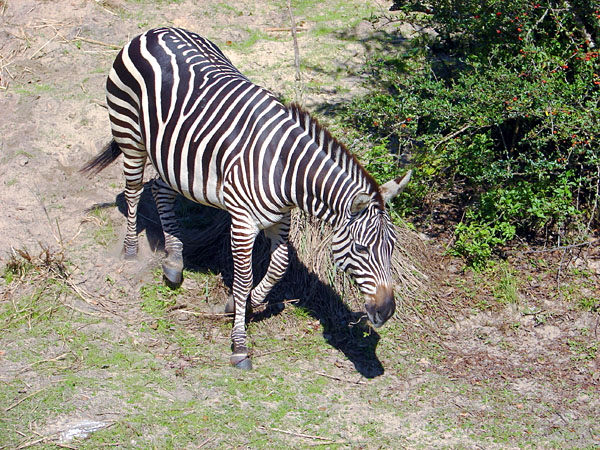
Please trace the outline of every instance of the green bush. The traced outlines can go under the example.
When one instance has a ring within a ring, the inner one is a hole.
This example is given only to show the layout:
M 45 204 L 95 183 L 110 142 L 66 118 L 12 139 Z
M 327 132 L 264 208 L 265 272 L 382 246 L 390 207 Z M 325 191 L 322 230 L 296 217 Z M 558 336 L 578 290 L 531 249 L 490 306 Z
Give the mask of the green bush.
M 582 239 L 598 225 L 598 191 L 600 172 L 600 95 L 600 58 L 596 47 L 600 42 L 600 12 L 583 1 L 558 1 L 550 2 L 445 0 L 435 3 L 435 7 L 414 1 L 396 1 L 402 19 L 419 23 L 436 32 L 414 38 L 408 46 L 393 54 L 380 55 L 369 63 L 371 94 L 351 103 L 346 117 L 361 132 L 375 137 L 374 156 L 389 166 L 386 176 L 400 170 L 395 159 L 381 159 L 381 143 L 393 140 L 413 154 L 412 162 L 417 169 L 410 198 L 414 206 L 421 204 L 427 192 L 445 190 L 457 185 L 474 192 L 457 229 L 453 251 L 480 265 L 493 254 L 494 249 L 511 241 L 517 236 L 524 238 L 543 236 L 550 239 Z

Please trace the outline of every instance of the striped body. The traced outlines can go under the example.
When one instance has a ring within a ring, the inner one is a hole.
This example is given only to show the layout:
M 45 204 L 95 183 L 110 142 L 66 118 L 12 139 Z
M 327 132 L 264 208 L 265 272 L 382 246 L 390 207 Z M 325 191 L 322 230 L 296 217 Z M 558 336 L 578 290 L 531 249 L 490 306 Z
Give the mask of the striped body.
M 390 267 L 395 235 L 383 202 L 403 189 L 410 176 L 378 186 L 353 156 L 306 112 L 296 106 L 286 107 L 268 91 L 252 83 L 234 67 L 215 45 L 195 34 L 181 29 L 162 28 L 149 31 L 133 39 L 117 56 L 107 82 L 107 98 L 114 142 L 106 151 L 87 166 L 87 170 L 99 166 L 100 170 L 120 153 L 124 153 L 125 193 L 128 204 L 128 229 L 124 246 L 125 256 L 137 254 L 136 214 L 146 160 L 150 159 L 159 175 L 153 189 L 164 230 L 167 257 L 163 266 L 167 279 L 180 283 L 183 264 L 181 242 L 173 205 L 177 192 L 196 202 L 230 211 L 232 218 L 231 240 L 234 263 L 233 295 L 235 316 L 232 335 L 234 350 L 233 363 L 244 366 L 247 354 L 244 322 L 247 299 L 254 306 L 259 305 L 286 270 L 288 261 L 287 243 L 290 224 L 290 209 L 297 207 L 330 223 L 334 227 L 333 254 L 339 265 L 354 276 L 367 299 L 366 308 L 372 322 L 378 327 L 394 313 Z M 271 263 L 263 280 L 253 288 L 251 258 L 255 237 L 263 228 L 272 244 Z

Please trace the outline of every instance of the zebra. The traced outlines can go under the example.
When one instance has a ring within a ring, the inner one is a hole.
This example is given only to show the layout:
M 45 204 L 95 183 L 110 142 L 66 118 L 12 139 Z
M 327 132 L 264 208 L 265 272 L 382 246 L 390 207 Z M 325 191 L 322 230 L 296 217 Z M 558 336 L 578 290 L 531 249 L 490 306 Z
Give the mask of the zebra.
M 164 232 L 166 256 L 162 262 L 165 280 L 176 285 L 182 282 L 183 248 L 174 207 L 176 195 L 180 194 L 195 202 L 228 211 L 231 217 L 230 237 L 234 268 L 231 309 L 234 315 L 231 364 L 241 369 L 252 369 L 245 326 L 247 301 L 253 309 L 262 304 L 272 288 L 283 276 L 288 266 L 288 241 L 292 209 L 297 207 L 333 226 L 332 252 L 337 265 L 353 277 L 364 297 L 367 316 L 374 327 L 381 327 L 395 312 L 391 270 L 391 257 L 397 238 L 385 203 L 400 193 L 410 180 L 411 171 L 380 186 L 343 144 L 337 140 L 308 112 L 296 104 L 284 105 L 269 91 L 253 83 L 237 69 L 215 44 L 193 32 L 182 29 L 162 27 L 150 30 L 132 39 L 118 54 L 109 73 L 106 85 L 107 103 L 113 139 L 104 150 L 82 168 L 82 172 L 97 174 L 122 154 L 127 208 L 127 230 L 122 250 L 126 259 L 136 258 L 138 247 L 136 229 L 137 207 L 143 185 L 144 169 L 148 158 L 158 173 L 152 189 Z M 260 229 L 271 241 L 271 257 L 266 274 L 253 288 L 252 249 Z

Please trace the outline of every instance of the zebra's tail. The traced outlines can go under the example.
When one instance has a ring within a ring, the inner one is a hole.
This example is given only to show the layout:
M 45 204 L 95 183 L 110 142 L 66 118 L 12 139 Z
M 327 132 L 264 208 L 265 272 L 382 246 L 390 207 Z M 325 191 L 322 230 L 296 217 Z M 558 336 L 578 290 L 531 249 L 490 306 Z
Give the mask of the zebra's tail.
M 81 173 L 92 175 L 96 175 L 108 166 L 117 159 L 122 152 L 117 144 L 114 139 L 96 156 L 96 157 L 86 163 L 80 170 Z

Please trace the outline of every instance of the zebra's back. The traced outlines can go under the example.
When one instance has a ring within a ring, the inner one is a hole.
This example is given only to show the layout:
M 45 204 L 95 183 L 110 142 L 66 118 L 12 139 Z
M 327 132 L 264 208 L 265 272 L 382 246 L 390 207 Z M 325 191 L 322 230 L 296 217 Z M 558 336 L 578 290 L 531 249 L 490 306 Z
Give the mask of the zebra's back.
M 280 140 L 292 128 L 297 128 L 287 109 L 265 89 L 252 83 L 236 69 L 214 44 L 196 34 L 178 29 L 162 28 L 149 31 L 133 39 L 116 58 L 107 83 L 107 94 L 113 135 L 124 152 L 146 152 L 163 180 L 176 191 L 197 202 L 225 209 L 224 186 L 239 158 L 254 159 L 254 164 L 238 164 L 244 172 L 246 167 L 259 167 L 275 177 L 282 171 L 277 160 L 272 160 L 264 147 Z M 239 178 L 247 185 L 238 187 L 247 193 L 260 191 L 263 173 L 245 173 Z M 273 210 L 283 207 L 281 184 L 278 195 L 269 192 Z M 249 199 L 248 204 L 254 204 L 256 199 Z

